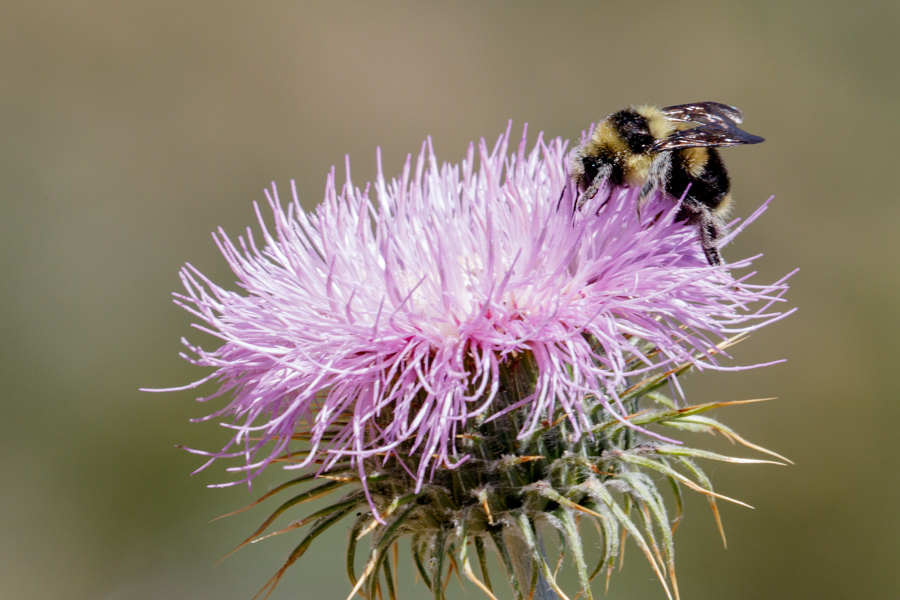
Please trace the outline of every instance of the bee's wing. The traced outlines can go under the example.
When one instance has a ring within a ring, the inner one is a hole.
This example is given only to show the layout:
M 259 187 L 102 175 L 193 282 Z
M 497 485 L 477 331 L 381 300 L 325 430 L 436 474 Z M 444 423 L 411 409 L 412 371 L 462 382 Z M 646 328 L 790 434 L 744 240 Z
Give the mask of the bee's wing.
M 701 125 L 695 128 L 677 131 L 668 137 L 657 141 L 652 145 L 651 150 L 655 152 L 674 150 L 693 147 L 718 147 L 761 143 L 764 138 L 750 134 L 734 126 L 726 128 L 709 125 Z
M 666 107 L 661 110 L 665 117 L 673 121 L 684 122 L 692 122 L 729 128 L 743 121 L 743 113 L 735 107 L 715 102 L 700 102 Z

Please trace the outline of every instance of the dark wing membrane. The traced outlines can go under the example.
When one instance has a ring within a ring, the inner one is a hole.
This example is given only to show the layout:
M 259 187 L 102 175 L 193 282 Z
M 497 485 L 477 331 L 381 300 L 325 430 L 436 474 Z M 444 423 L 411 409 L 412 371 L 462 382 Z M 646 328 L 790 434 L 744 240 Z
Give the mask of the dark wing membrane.
M 735 107 L 715 102 L 701 102 L 696 103 L 672 106 L 661 109 L 665 117 L 673 121 L 684 122 L 691 122 L 728 128 L 743 121 L 743 113 Z
M 675 132 L 667 138 L 656 141 L 650 149 L 655 152 L 667 151 L 693 147 L 714 147 L 731 146 L 745 144 L 754 144 L 762 142 L 764 138 L 750 134 L 732 125 L 726 128 L 710 125 L 701 125 L 694 128 Z

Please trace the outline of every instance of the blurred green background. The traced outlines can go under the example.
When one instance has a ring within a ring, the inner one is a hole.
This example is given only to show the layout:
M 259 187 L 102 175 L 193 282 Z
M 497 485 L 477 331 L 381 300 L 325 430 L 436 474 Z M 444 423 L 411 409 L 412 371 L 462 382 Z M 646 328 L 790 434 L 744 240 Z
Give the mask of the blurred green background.
M 684 599 L 900 598 L 900 451 L 896 395 L 900 376 L 897 167 L 900 126 L 900 2 L 462 2 L 452 3 L 166 2 L 5 2 L 0 11 L 0 236 L 3 411 L 0 433 L 0 599 L 250 599 L 298 540 L 290 535 L 254 545 L 212 570 L 211 565 L 259 524 L 263 511 L 207 523 L 256 497 L 243 487 L 209 491 L 205 485 L 229 479 L 222 464 L 189 478 L 201 461 L 173 445 L 216 449 L 227 435 L 218 425 L 188 423 L 213 409 L 193 402 L 196 393 L 145 394 L 137 388 L 183 385 L 202 374 L 178 358 L 180 336 L 210 343 L 189 327 L 190 317 L 171 303 L 179 267 L 188 260 L 221 284 L 234 280 L 208 234 L 220 225 L 234 235 L 255 222 L 251 204 L 273 180 L 286 192 L 293 177 L 308 208 L 321 200 L 327 171 L 350 155 L 357 185 L 373 177 L 378 145 L 390 176 L 429 134 L 441 159 L 457 163 L 470 140 L 494 139 L 508 124 L 573 139 L 593 121 L 629 103 L 727 102 L 745 110 L 747 131 L 768 138 L 764 145 L 725 150 L 740 217 L 774 194 L 772 208 L 724 252 L 727 259 L 763 252 L 759 278 L 768 282 L 799 266 L 788 300 L 801 310 L 734 349 L 741 364 L 786 357 L 788 363 L 750 372 L 687 377 L 688 394 L 696 402 L 778 396 L 776 401 L 718 412 L 747 437 L 794 459 L 794 467 L 711 465 L 718 491 L 745 500 L 757 509 L 722 506 L 730 546 L 724 551 L 704 501 L 693 498 L 677 535 L 679 579 Z M 272 598 L 346 598 L 342 531 L 327 538 L 290 572 Z M 633 545 L 624 572 L 613 577 L 608 599 L 665 597 Z M 426 589 L 408 584 L 405 598 L 426 597 Z M 274 472 L 256 490 L 285 477 Z

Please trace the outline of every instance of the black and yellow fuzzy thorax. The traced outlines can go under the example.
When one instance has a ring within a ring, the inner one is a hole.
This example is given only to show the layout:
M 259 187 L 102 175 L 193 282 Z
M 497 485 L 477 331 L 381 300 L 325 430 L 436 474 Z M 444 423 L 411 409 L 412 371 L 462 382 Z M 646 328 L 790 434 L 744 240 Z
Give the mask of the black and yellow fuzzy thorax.
M 649 177 L 654 154 L 652 147 L 657 140 L 664 139 L 680 128 L 678 124 L 667 119 L 657 107 L 649 106 L 633 106 L 612 114 L 598 124 L 590 138 L 580 149 L 573 168 L 584 182 L 593 182 L 601 170 L 608 171 L 603 173 L 611 184 L 641 186 Z

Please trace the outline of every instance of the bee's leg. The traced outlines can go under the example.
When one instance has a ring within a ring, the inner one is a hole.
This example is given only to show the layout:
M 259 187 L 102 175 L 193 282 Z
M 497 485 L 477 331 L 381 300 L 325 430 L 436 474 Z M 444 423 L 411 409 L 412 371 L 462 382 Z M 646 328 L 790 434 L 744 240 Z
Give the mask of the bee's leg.
M 607 183 L 612 172 L 612 165 L 602 165 L 597 169 L 597 173 L 591 183 L 579 196 L 574 207 L 573 212 L 580 210 L 584 205 L 596 195 L 604 184 Z M 598 213 L 608 200 L 608 195 L 607 198 L 597 209 Z
M 720 220 L 704 205 L 700 205 L 702 206 L 699 223 L 701 245 L 708 261 L 711 266 L 716 266 L 722 263 L 722 258 L 717 245 L 718 240 L 722 233 Z
M 660 152 L 651 162 L 648 178 L 641 188 L 641 192 L 639 197 L 637 214 L 640 220 L 642 211 L 651 195 L 664 188 L 669 178 L 669 174 L 671 167 L 671 152 Z
M 722 257 L 717 245 L 718 240 L 721 236 L 724 228 L 721 217 L 717 215 L 706 205 L 691 198 L 685 198 L 682 210 L 689 214 L 688 221 L 698 224 L 701 245 L 708 262 L 712 266 L 716 266 L 722 263 Z
M 642 217 L 642 211 L 646 204 L 648 199 L 659 187 L 658 182 L 651 178 L 642 186 L 637 206 L 637 215 L 639 222 Z
M 581 209 L 585 203 L 594 197 L 598 192 L 603 180 L 602 176 L 597 176 L 593 181 L 590 186 L 581 193 L 576 202 L 573 209 L 573 213 Z
M 716 244 L 716 240 L 719 236 L 719 232 L 715 225 L 714 224 L 701 224 L 701 244 L 709 264 L 715 266 L 722 264 L 722 256 Z

